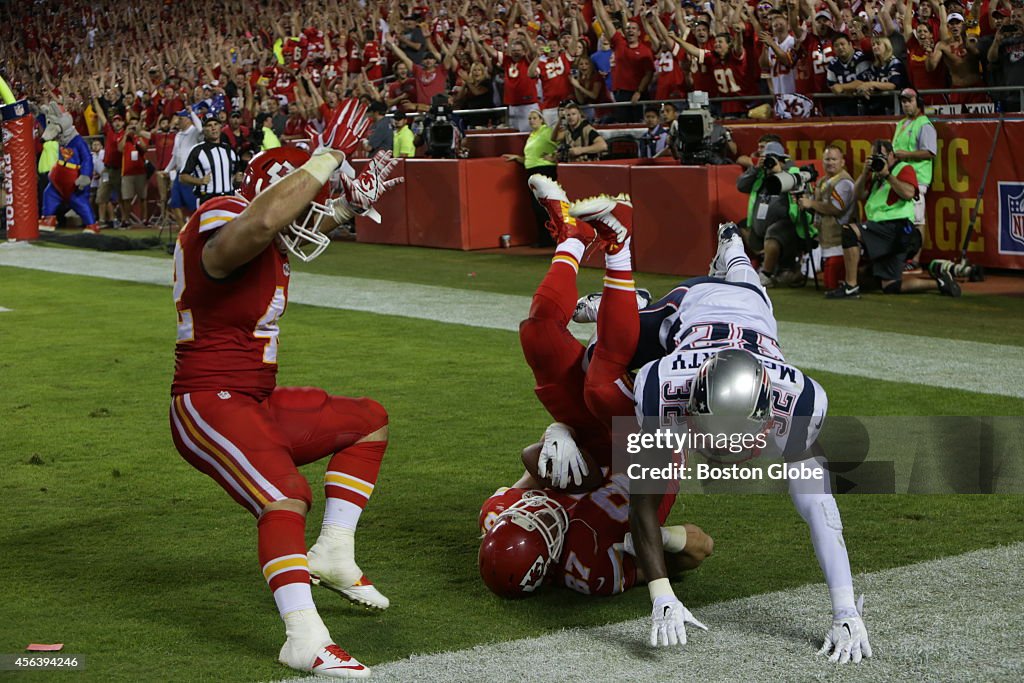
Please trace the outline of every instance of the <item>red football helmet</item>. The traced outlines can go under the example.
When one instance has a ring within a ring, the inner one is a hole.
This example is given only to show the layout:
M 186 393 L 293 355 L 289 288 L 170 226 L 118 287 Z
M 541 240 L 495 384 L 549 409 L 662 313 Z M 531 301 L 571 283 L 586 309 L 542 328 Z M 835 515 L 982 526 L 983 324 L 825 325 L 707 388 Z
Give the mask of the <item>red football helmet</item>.
M 569 521 L 564 507 L 541 491 L 528 491 L 516 502 L 500 513 L 483 540 L 478 557 L 481 577 L 491 591 L 503 598 L 521 598 L 530 596 L 542 584 L 551 565 L 559 560 Z
M 330 243 L 329 238 L 318 228 L 325 217 L 335 217 L 334 209 L 328 204 L 330 197 L 330 183 L 326 183 L 313 201 L 310 210 L 291 223 L 289 228 L 279 234 L 288 251 L 304 261 L 311 261 L 322 253 Z M 306 151 L 295 147 L 283 146 L 259 153 L 250 162 L 244 174 L 239 194 L 249 201 L 253 200 L 258 194 L 285 177 L 308 161 L 311 155 Z
M 500 487 L 482 505 L 478 519 L 478 523 L 482 538 L 494 525 L 501 514 L 510 506 L 521 499 L 523 494 L 527 492 L 527 489 Z

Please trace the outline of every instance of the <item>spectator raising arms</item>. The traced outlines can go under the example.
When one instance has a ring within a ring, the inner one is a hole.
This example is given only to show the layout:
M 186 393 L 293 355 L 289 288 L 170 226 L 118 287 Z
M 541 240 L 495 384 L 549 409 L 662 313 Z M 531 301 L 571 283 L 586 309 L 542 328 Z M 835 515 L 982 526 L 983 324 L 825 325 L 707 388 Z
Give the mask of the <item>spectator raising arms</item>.
M 614 62 L 612 66 L 612 90 L 615 101 L 635 103 L 646 98 L 646 93 L 654 74 L 654 58 L 650 47 L 641 41 L 641 27 L 635 19 L 628 18 L 626 5 L 623 0 L 615 0 L 616 10 L 622 17 L 621 23 L 625 28 L 625 36 L 616 28 L 602 0 L 594 0 L 594 11 L 603 33 L 611 36 L 610 42 L 614 55 Z M 635 122 L 641 119 L 641 107 L 617 107 L 614 112 L 614 119 L 621 122 Z
M 509 108 L 509 126 L 521 132 L 530 132 L 528 119 L 529 112 L 535 108 L 538 100 L 536 83 L 534 78 L 530 76 L 530 63 L 533 59 L 532 44 L 524 30 L 518 30 L 511 34 L 507 53 L 497 50 L 488 43 L 481 43 L 486 53 L 504 70 L 504 102 Z

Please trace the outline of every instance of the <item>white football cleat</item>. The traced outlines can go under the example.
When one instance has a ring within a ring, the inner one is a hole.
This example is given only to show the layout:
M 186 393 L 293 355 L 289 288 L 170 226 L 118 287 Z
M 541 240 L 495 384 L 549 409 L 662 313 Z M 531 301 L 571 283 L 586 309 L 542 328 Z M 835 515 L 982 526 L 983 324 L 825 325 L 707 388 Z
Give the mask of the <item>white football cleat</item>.
M 584 245 L 588 245 L 595 239 L 596 235 L 592 227 L 584 222 L 579 222 L 569 214 L 570 204 L 563 188 L 557 181 L 540 174 L 534 174 L 528 178 L 528 184 L 537 200 L 545 209 L 550 219 L 544 224 L 557 244 L 571 238 L 579 239 Z
M 390 606 L 390 600 L 378 591 L 364 574 L 354 583 L 344 587 L 344 583 L 335 582 L 321 574 L 316 576 L 311 572 L 311 583 L 336 592 L 352 602 L 374 609 L 385 610 Z
M 603 292 L 594 292 L 579 298 L 572 317 L 573 321 L 580 323 L 596 323 Z M 638 310 L 643 310 L 651 303 L 652 296 L 648 289 L 639 288 L 635 290 L 637 302 Z
M 619 253 L 632 233 L 632 218 L 633 208 L 629 195 L 621 194 L 614 197 L 603 195 L 576 201 L 569 210 L 569 215 L 590 224 L 602 241 L 607 254 Z
M 311 583 L 336 592 L 351 601 L 371 608 L 383 610 L 389 608 L 390 600 L 378 591 L 354 561 L 354 531 L 325 527 L 320 537 L 307 554 Z
M 709 269 L 709 276 L 714 277 L 725 277 L 727 270 L 723 261 L 722 257 L 727 247 L 731 245 L 733 241 L 737 241 L 742 245 L 742 236 L 738 227 L 734 222 L 720 223 L 717 230 L 718 238 L 718 248 L 716 253 L 711 262 Z
M 335 678 L 366 678 L 370 676 L 371 670 L 353 657 L 338 645 L 332 642 L 324 646 L 318 648 L 312 658 L 302 652 L 305 648 L 297 646 L 290 637 L 283 646 L 279 656 L 279 661 L 294 670 L 310 672 L 321 676 Z

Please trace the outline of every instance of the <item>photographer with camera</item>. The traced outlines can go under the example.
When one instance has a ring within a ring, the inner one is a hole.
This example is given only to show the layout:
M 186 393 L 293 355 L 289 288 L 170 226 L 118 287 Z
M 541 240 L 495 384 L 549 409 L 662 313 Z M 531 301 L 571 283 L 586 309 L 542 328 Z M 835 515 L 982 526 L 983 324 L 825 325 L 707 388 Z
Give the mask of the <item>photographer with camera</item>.
M 797 199 L 800 208 L 814 213 L 814 224 L 818 231 L 821 251 L 821 267 L 825 288 L 829 290 L 837 288 L 841 280 L 840 274 L 843 267 L 843 253 L 841 245 L 842 226 L 851 222 L 857 207 L 854 181 L 845 168 L 845 159 L 843 151 L 835 145 L 830 145 L 824 149 L 822 164 L 826 178 L 817 183 L 812 194 Z
M 552 135 L 553 139 L 559 143 L 558 150 L 558 162 L 577 162 L 597 160 L 601 154 L 607 153 L 608 148 L 607 141 L 598 133 L 583 115 L 578 104 L 572 100 L 567 100 L 560 104 L 558 121 Z
M 859 298 L 858 269 L 861 247 L 871 262 L 872 275 L 879 279 L 883 293 L 892 294 L 937 290 L 940 294 L 956 297 L 961 295 L 960 287 L 949 272 L 937 272 L 934 280 L 913 278 L 904 281 L 904 260 L 908 253 L 915 253 L 921 245 L 920 235 L 913 225 L 914 213 L 914 201 L 918 192 L 918 177 L 913 167 L 897 159 L 891 141 L 880 139 L 873 143 L 871 156 L 855 183 L 856 198 L 865 202 L 866 222 L 860 225 L 850 224 L 842 226 L 842 241 L 846 278 L 839 287 L 825 294 L 830 299 Z
M 759 275 L 762 286 L 769 287 L 780 284 L 803 285 L 803 278 L 797 266 L 797 257 L 810 246 L 807 242 L 817 235 L 808 212 L 800 208 L 796 199 L 814 177 L 808 170 L 795 168 L 781 143 L 772 141 L 765 144 L 763 154 L 756 165 L 749 168 L 737 178 L 737 190 L 749 196 L 747 220 L 741 230 L 748 252 L 763 254 Z
M 996 32 L 986 54 L 987 61 L 994 74 L 995 84 L 1002 86 L 1024 86 L 1024 6 L 1016 5 Z M 1002 105 L 1002 111 L 1023 111 L 1019 90 L 1008 93 L 1000 93 L 999 98 Z

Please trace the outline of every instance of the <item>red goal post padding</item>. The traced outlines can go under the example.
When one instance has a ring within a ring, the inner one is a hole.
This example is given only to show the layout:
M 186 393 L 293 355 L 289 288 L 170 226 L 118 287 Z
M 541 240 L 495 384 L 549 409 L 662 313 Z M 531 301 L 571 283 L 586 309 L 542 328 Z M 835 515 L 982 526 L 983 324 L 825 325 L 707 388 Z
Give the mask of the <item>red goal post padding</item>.
M 6 195 L 6 214 L 7 236 L 9 240 L 33 240 L 39 238 L 36 160 L 33 132 L 34 119 L 26 101 L 21 100 L 0 108 L 2 117 L 4 190 Z

